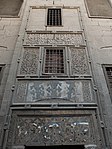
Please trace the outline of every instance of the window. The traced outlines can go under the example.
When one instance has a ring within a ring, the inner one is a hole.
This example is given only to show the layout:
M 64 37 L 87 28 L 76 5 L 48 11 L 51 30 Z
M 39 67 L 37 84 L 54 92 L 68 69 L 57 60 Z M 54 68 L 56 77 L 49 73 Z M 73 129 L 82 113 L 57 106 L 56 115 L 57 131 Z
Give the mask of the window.
M 24 0 L 0 0 L 0 15 L 13 17 L 18 16 L 18 14 L 22 5 L 23 1 Z
M 44 65 L 44 73 L 47 74 L 52 74 L 50 73 L 55 74 L 63 74 L 65 72 L 64 67 L 64 49 L 60 48 L 48 48 L 46 49 L 45 50 Z
M 112 97 L 112 66 L 108 65 L 106 66 L 104 66 L 104 71 L 107 83 L 111 97 Z
M 112 8 L 109 2 L 109 0 L 85 0 L 85 3 L 89 17 L 98 18 L 112 18 Z
M 62 24 L 61 11 L 61 9 L 57 8 L 56 9 L 52 8 L 53 9 L 48 9 L 47 18 L 47 25 L 50 26 L 61 26 Z

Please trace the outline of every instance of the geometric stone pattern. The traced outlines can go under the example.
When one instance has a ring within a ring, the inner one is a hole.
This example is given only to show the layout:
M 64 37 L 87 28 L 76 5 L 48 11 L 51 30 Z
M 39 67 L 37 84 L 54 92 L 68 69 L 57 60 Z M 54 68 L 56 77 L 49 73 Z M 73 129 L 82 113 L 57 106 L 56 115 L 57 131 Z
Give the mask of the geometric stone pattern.
M 82 45 L 83 43 L 82 33 L 40 33 L 42 34 L 36 33 L 29 33 L 27 32 L 25 41 L 24 45 L 31 45 L 29 46 L 36 45 L 74 45 L 79 46 L 77 45 Z
M 42 146 L 51 145 L 63 145 L 88 144 L 97 144 L 96 135 L 99 140 L 99 136 L 97 127 L 96 122 L 95 115 L 94 111 L 80 110 L 75 111 L 73 110 L 58 110 L 54 111 L 46 110 L 48 111 L 36 110 L 30 111 L 26 110 L 28 111 L 17 111 L 13 112 L 11 122 L 10 128 L 9 129 L 8 144 L 7 144 L 9 148 L 14 145 L 20 145 L 36 144 L 37 146 L 42 145 Z
M 89 66 L 86 54 L 86 49 L 82 48 L 84 49 L 76 48 L 70 48 L 71 54 L 71 65 L 72 75 L 78 75 L 82 74 L 82 75 L 86 74 L 90 74 L 89 70 Z
M 17 103 L 22 103 L 26 102 L 30 103 L 37 102 L 72 102 L 76 103 L 79 102 L 81 103 L 86 102 L 91 103 L 95 102 L 92 97 L 93 96 L 92 94 L 91 81 L 89 80 L 64 80 L 66 81 L 60 80 L 47 80 L 41 81 L 43 80 L 39 80 L 35 81 L 18 81 L 15 92 L 14 98 L 14 102 Z
M 24 48 L 24 52 L 21 64 L 20 73 L 20 74 L 24 75 L 29 74 L 37 74 L 39 59 L 39 48 Z

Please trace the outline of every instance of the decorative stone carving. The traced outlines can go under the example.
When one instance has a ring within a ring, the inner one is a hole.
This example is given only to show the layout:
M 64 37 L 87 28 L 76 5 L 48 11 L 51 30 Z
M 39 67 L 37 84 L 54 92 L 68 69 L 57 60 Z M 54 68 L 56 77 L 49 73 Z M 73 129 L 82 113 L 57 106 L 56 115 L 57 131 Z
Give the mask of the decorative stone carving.
M 91 93 L 92 89 L 91 91 L 91 84 L 86 81 L 84 81 L 82 89 L 83 91 L 83 97 L 85 100 L 85 102 L 87 102 L 91 100 L 92 102 L 93 97 L 93 93 Z M 91 97 L 91 98 L 90 99 L 90 97 Z
M 19 94 L 18 98 L 17 98 L 16 102 L 22 103 L 26 102 L 27 90 L 27 86 L 26 82 L 22 82 L 21 85 L 18 85 L 18 88 L 16 93 L 13 95 L 15 95 L 14 99 L 16 96 L 17 95 Z
M 23 58 L 21 64 L 20 70 L 20 74 L 26 75 L 27 74 L 37 74 L 38 65 L 39 57 L 39 48 L 25 48 L 24 51 Z
M 22 102 L 22 100 L 26 99 L 26 102 L 83 102 L 94 102 L 92 98 L 91 92 L 91 82 L 88 80 L 78 80 L 72 81 L 74 80 L 62 81 L 53 80 L 47 81 L 47 80 L 43 82 L 44 81 L 37 80 L 39 81 L 28 82 L 30 81 L 19 81 L 18 84 L 15 94 L 14 100 L 15 99 L 17 99 L 13 102 Z M 22 93 L 24 94 L 21 94 L 21 90 L 22 88 Z
M 26 36 L 25 43 L 23 44 L 28 45 L 77 45 L 75 46 L 81 45 L 83 44 L 82 33 L 70 33 L 72 34 L 68 33 L 50 33 L 52 34 L 48 33 L 50 34 L 46 33 L 40 33 L 42 34 L 36 33 L 27 33 Z
M 76 48 L 70 48 L 71 54 L 71 67 L 72 75 L 77 74 L 77 75 L 84 74 L 82 75 L 86 74 L 90 74 L 89 70 L 89 66 L 87 58 L 86 49 L 82 48 L 84 49 Z
M 74 113 L 73 111 L 69 113 L 67 110 L 55 111 L 49 111 L 49 115 L 47 110 L 42 112 L 41 114 L 38 109 L 37 111 L 27 111 L 27 114 L 19 111 L 18 115 L 13 113 L 10 127 L 9 132 L 8 142 L 8 146 L 15 145 L 20 145 L 33 144 L 33 143 L 37 145 L 61 145 L 86 144 L 94 144 L 96 143 L 94 129 L 93 125 L 94 121 L 94 120 L 91 114 L 90 116 L 91 111 L 88 115 L 83 113 L 83 114 L 79 115 Z M 98 134 L 98 132 L 95 133 Z M 80 110 L 79 113 L 80 114 Z

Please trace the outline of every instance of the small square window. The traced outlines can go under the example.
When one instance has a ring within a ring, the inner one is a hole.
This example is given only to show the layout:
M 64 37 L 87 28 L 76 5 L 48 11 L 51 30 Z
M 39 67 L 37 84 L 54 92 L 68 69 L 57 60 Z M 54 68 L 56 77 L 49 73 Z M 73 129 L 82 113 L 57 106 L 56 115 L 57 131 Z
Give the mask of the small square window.
M 52 8 L 53 9 L 48 9 L 47 16 L 47 25 L 50 26 L 61 26 L 62 24 L 61 11 L 61 9 L 57 8 L 56 9 Z
M 45 50 L 44 65 L 44 73 L 47 74 L 61 74 L 65 73 L 64 70 L 65 72 L 64 67 L 64 50 L 63 49 L 59 49 L 53 48 L 54 49 L 48 48 L 46 49 Z

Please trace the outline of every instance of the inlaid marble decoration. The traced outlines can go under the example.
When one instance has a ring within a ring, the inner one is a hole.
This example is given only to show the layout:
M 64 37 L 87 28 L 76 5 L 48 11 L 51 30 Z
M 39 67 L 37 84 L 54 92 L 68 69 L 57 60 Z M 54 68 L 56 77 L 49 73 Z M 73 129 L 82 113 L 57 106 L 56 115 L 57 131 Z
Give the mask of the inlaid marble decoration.
M 92 111 L 90 112 L 86 110 L 84 111 L 78 110 L 75 112 L 74 110 L 68 111 L 70 110 L 53 110 L 55 111 L 48 110 L 44 111 L 40 110 L 28 111 L 19 111 L 17 110 L 12 114 L 11 125 L 9 129 L 8 144 L 8 146 L 15 145 L 19 146 L 23 145 L 32 144 L 36 144 L 37 146 L 42 145 L 63 145 L 84 144 L 96 144 L 96 140 L 95 136 L 97 135 L 97 140 L 99 137 L 98 132 L 94 132 L 98 129 L 93 126 L 97 122 L 94 118 L 94 114 L 96 114 Z
M 15 92 L 14 102 L 18 103 L 25 102 L 62 102 L 82 102 L 94 102 L 93 97 L 93 95 L 91 85 L 91 81 L 89 80 L 70 80 L 66 81 L 52 80 L 47 80 L 43 81 L 40 80 L 36 81 L 18 81 L 17 86 Z

